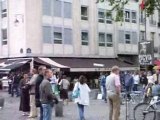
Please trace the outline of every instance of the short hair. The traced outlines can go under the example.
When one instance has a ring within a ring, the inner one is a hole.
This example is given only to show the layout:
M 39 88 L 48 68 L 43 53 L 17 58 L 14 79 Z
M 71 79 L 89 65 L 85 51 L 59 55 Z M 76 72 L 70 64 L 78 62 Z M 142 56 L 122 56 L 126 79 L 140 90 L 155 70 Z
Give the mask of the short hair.
M 81 84 L 87 83 L 86 82 L 87 80 L 85 76 L 83 75 L 82 74 L 79 78 L 80 85 Z
M 63 75 L 62 78 L 65 79 L 68 77 L 65 75 Z
M 36 74 L 38 73 L 37 69 L 33 68 L 32 71 L 35 75 Z
M 39 66 L 38 71 L 39 72 L 40 72 L 44 69 L 42 68 L 46 68 L 46 66 Z
M 44 75 L 44 76 L 48 76 L 46 75 L 51 71 L 52 73 L 52 70 L 50 69 L 46 69 Z
M 118 70 L 120 70 L 118 66 L 113 66 L 111 70 L 113 73 L 117 71 Z

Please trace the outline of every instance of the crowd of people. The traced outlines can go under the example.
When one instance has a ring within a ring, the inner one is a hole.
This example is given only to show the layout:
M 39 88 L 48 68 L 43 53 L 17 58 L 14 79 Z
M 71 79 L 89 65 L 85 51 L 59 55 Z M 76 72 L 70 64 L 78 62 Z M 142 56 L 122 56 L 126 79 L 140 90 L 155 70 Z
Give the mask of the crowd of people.
M 128 99 L 132 99 L 130 95 L 132 91 L 141 91 L 143 94 L 144 95 L 143 102 L 149 102 L 153 96 L 157 96 L 160 95 L 160 70 L 158 67 L 154 69 L 151 71 L 132 71 L 120 72 L 120 71 L 119 67 L 115 66 L 112 69 L 111 74 L 109 75 L 104 74 L 106 73 L 101 73 L 100 77 L 99 78 L 101 91 L 102 95 L 102 99 L 109 103 L 110 112 L 109 115 L 109 120 L 115 119 L 113 120 L 119 120 L 120 110 L 121 99 L 120 94 L 121 92 L 125 92 L 127 96 Z M 106 98 L 108 98 L 108 102 L 107 100 Z
M 22 111 L 22 115 L 27 116 L 30 118 L 35 118 L 39 116 L 39 120 L 51 120 L 52 118 L 52 109 L 54 105 L 54 104 L 58 104 L 59 100 L 59 99 L 63 100 L 64 105 L 68 105 L 68 91 L 70 83 L 67 79 L 66 75 L 56 76 L 55 72 L 50 69 L 48 69 L 44 66 L 41 66 L 37 69 L 33 69 L 29 72 L 18 74 L 11 74 L 9 77 L 10 80 L 8 82 L 9 86 L 8 93 L 12 95 L 10 96 L 13 97 L 16 95 L 16 97 L 20 97 L 20 103 L 19 110 Z M 74 90 L 73 91 L 77 89 L 77 88 L 80 89 L 80 97 L 75 98 L 75 102 L 77 105 L 79 112 L 79 114 L 80 120 L 84 120 L 84 106 L 89 105 L 89 95 L 90 89 L 87 84 L 86 85 L 87 80 L 85 76 L 81 75 L 75 82 Z M 38 108 L 40 112 L 39 114 L 38 112 Z
M 48 69 L 44 66 L 41 66 L 37 69 L 33 69 L 30 73 L 12 74 L 10 76 L 9 84 L 9 88 L 8 92 L 13 98 L 16 93 L 16 97 L 20 97 L 20 105 L 19 110 L 23 112 L 22 116 L 23 115 L 27 116 L 30 118 L 35 118 L 39 116 L 40 120 L 52 120 L 52 109 L 54 104 L 58 104 L 59 99 L 63 100 L 64 104 L 68 105 L 68 91 L 70 83 L 67 79 L 67 75 L 56 76 L 55 72 L 50 69 Z M 98 81 L 99 87 L 102 93 L 102 98 L 105 102 L 109 104 L 109 119 L 119 120 L 120 112 L 120 102 L 121 100 L 120 95 L 122 91 L 126 92 L 128 96 L 133 91 L 143 91 L 146 97 L 148 97 L 152 94 L 153 95 L 157 95 L 160 93 L 160 89 L 159 85 L 160 81 L 160 74 L 159 69 L 155 69 L 154 71 L 150 71 L 146 72 L 146 71 L 141 72 L 137 71 L 132 71 L 120 72 L 119 66 L 113 66 L 110 74 L 101 73 Z M 85 120 L 84 111 L 84 107 L 89 105 L 89 92 L 91 91 L 87 83 L 87 78 L 82 75 L 76 79 L 73 90 L 72 92 L 76 94 L 76 97 L 74 97 L 75 102 L 78 108 L 80 120 Z M 36 110 L 39 109 L 40 113 Z

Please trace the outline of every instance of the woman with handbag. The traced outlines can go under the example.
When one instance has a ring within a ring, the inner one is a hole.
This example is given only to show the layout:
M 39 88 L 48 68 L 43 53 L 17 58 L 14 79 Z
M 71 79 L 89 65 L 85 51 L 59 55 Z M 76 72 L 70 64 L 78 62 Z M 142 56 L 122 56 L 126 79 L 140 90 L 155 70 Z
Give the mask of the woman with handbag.
M 30 110 L 30 104 L 29 91 L 28 84 L 27 84 L 29 80 L 28 77 L 28 76 L 29 75 L 25 74 L 24 73 L 23 78 L 20 83 L 20 92 L 21 90 L 20 99 L 20 105 L 19 110 L 22 111 L 24 116 L 27 115 L 28 117 Z
M 84 113 L 84 107 L 89 105 L 89 92 L 91 91 L 87 84 L 86 83 L 86 77 L 82 75 L 79 77 L 79 81 L 75 84 L 72 96 L 75 100 L 75 102 L 78 106 L 80 120 L 85 120 Z

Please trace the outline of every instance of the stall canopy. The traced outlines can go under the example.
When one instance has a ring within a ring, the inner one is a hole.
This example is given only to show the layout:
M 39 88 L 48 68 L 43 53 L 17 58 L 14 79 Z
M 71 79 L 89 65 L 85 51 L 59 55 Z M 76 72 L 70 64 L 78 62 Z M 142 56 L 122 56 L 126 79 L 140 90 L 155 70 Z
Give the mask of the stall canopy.
M 57 68 L 69 68 L 69 67 L 62 64 L 60 64 L 57 62 L 56 62 L 53 60 L 49 58 L 37 58 L 44 62 L 51 65 L 52 66 L 56 67 Z
M 49 58 L 17 58 L 15 59 L 9 59 L 1 62 L 0 65 L 0 71 L 9 71 L 19 68 L 24 65 L 31 62 L 33 60 L 35 62 L 40 64 L 41 65 L 46 65 L 51 67 L 52 68 L 63 68 L 61 69 L 65 68 L 69 68 L 70 67 L 60 64 L 59 63 L 54 61 Z
M 70 67 L 70 71 L 73 72 L 78 72 L 78 71 L 80 72 L 87 71 L 85 72 L 90 71 L 110 71 L 112 66 L 116 65 L 120 67 L 122 71 L 123 70 L 135 70 L 139 69 L 139 66 L 134 64 L 130 63 L 114 58 L 53 58 L 52 57 L 53 61 L 60 63 L 58 64 L 64 64 L 62 65 L 68 66 Z
M 16 60 L 7 60 L 4 62 L 0 63 L 0 71 L 10 71 L 18 68 L 30 62 L 32 60 L 28 59 L 20 59 Z

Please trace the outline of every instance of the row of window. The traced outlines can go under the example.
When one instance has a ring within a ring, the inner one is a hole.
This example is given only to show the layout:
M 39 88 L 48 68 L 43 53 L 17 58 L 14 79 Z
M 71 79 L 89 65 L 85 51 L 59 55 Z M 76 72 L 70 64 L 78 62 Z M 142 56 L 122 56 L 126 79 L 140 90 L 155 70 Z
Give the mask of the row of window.
M 145 35 L 145 31 L 140 31 L 140 41 L 144 41 L 146 37 Z M 150 40 L 153 41 L 155 40 L 155 32 L 150 32 Z
M 72 44 L 72 39 L 73 41 L 72 35 L 73 37 L 72 33 L 72 30 L 69 28 L 53 27 L 53 28 L 49 26 L 43 26 L 43 37 L 44 43 L 48 43 L 61 44 Z M 137 44 L 138 41 L 137 32 L 124 31 L 120 30 L 119 33 L 119 41 L 120 43 L 133 44 Z M 113 47 L 113 35 L 108 33 L 103 32 L 99 32 L 98 34 L 99 46 L 106 47 Z M 82 30 L 81 33 L 81 44 L 87 46 L 89 45 L 89 32 L 86 30 Z

